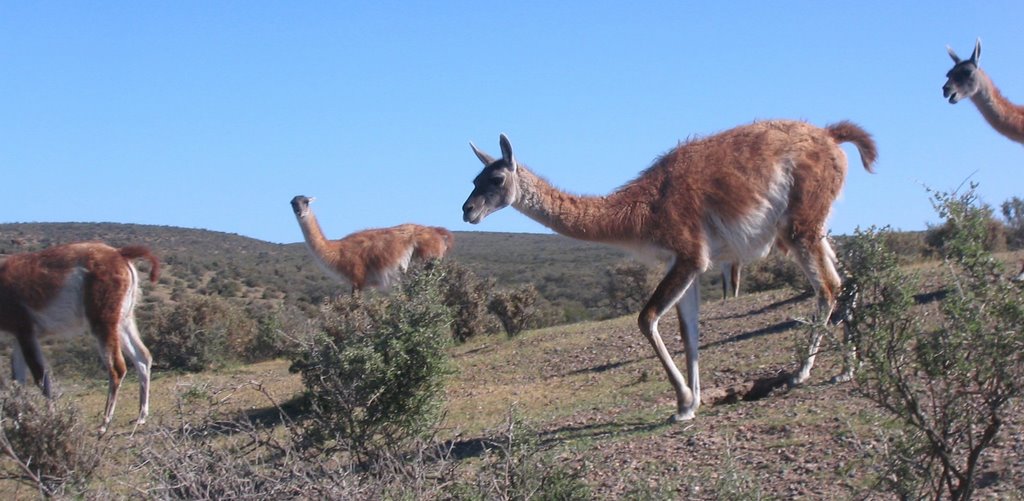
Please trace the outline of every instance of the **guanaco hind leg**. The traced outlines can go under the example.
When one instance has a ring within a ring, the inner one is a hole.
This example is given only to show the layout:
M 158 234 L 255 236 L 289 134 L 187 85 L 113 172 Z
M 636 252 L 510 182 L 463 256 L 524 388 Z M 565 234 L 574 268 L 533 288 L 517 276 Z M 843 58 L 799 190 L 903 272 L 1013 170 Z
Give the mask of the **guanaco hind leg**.
M 140 386 L 139 403 L 139 413 L 136 424 L 144 424 L 149 413 L 149 392 L 152 363 L 152 357 L 149 351 L 142 341 L 135 321 L 133 316 L 129 316 L 120 324 L 121 346 L 123 352 L 134 366 L 138 374 Z
M 821 238 L 809 245 L 799 242 L 794 243 L 796 260 L 810 282 L 818 298 L 816 314 L 812 325 L 807 354 L 798 372 L 790 381 L 792 385 L 798 385 L 804 383 L 809 377 L 810 371 L 814 364 L 822 336 L 830 326 L 829 320 L 836 301 L 836 296 L 841 286 L 841 280 L 835 268 L 835 254 L 826 238 Z

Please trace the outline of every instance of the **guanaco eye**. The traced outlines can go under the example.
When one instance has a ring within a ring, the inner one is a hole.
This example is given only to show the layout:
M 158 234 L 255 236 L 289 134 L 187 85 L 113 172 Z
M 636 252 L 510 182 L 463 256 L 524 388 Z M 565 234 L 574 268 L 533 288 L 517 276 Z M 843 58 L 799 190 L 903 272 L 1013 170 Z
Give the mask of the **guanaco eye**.
M 504 183 L 504 178 L 502 177 L 494 177 L 490 179 L 490 184 L 493 186 L 500 186 Z

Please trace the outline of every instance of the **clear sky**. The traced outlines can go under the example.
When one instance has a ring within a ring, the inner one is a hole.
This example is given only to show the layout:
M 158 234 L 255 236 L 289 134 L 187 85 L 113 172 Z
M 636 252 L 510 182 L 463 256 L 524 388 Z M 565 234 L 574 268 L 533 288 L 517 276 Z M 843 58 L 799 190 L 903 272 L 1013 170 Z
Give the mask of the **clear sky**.
M 971 2 L 901 1 L 830 2 L 537 1 L 533 2 L 248 1 L 76 2 L 2 0 L 0 12 L 0 222 L 122 222 L 204 228 L 285 243 L 303 238 L 287 203 L 296 194 L 318 197 L 314 207 L 327 236 L 337 238 L 356 230 L 412 222 L 463 230 L 548 232 L 511 208 L 493 215 L 475 227 L 461 220 L 461 207 L 481 166 L 468 147 L 469 140 L 497 155 L 499 132 L 509 134 L 519 160 L 566 191 L 602 195 L 626 182 L 679 141 L 767 118 L 803 119 L 821 125 L 849 118 L 875 135 L 881 153 L 875 176 L 863 172 L 855 148 L 847 147 L 850 169 L 844 194 L 834 208 L 830 227 L 839 235 L 873 223 L 916 231 L 937 220 L 924 187 L 951 190 L 973 173 L 985 201 L 995 205 L 1024 191 L 1024 148 L 991 131 L 971 102 L 948 105 L 940 91 L 951 62 L 944 50 L 948 43 L 967 58 L 977 36 L 983 39 L 981 65 L 1011 100 L 1024 104 L 1024 1 Z

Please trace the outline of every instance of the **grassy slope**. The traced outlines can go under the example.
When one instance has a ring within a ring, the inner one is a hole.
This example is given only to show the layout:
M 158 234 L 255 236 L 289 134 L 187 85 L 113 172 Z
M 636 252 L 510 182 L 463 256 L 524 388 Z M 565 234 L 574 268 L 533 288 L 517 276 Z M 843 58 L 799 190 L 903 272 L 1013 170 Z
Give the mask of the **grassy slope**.
M 587 479 L 601 497 L 617 497 L 644 489 L 669 497 L 713 498 L 728 494 L 790 498 L 846 499 L 862 493 L 878 470 L 873 453 L 886 446 L 874 433 L 876 415 L 871 404 L 856 394 L 853 384 L 833 385 L 826 381 L 838 371 L 841 356 L 826 346 L 807 386 L 789 391 L 781 389 L 758 401 L 732 403 L 716 401 L 726 388 L 795 368 L 794 352 L 798 339 L 804 335 L 791 319 L 809 314 L 814 300 L 791 290 L 779 290 L 706 303 L 701 316 L 701 371 L 705 401 L 695 421 L 674 425 L 664 423 L 674 406 L 671 390 L 648 344 L 637 331 L 632 317 L 533 330 L 513 339 L 491 335 L 452 349 L 459 372 L 448 389 L 448 414 L 440 437 L 471 445 L 488 436 L 513 408 L 541 431 L 542 442 L 554 448 L 561 459 L 584 469 Z M 287 373 L 287 362 L 277 361 L 218 373 L 193 376 L 159 375 L 154 386 L 153 423 L 177 419 L 175 398 L 190 391 L 205 394 L 260 381 L 279 403 L 301 391 L 297 376 Z M 983 496 L 1003 496 L 1024 486 L 1021 463 L 1020 422 L 1007 423 L 1007 438 L 995 449 L 989 473 L 1000 480 L 981 491 Z M 71 384 L 67 392 L 80 400 L 89 419 L 98 419 L 103 401 L 103 380 L 97 379 L 90 385 Z M 217 394 L 226 396 L 229 408 L 262 414 L 269 405 L 265 397 L 249 386 Z M 135 410 L 132 397 L 125 397 L 114 427 L 124 442 Z M 682 358 L 676 319 L 671 315 L 662 321 L 662 333 L 678 360 Z M 136 390 L 131 380 L 124 389 L 130 395 Z M 937 265 L 918 265 L 918 269 L 934 269 Z
M 638 334 L 633 317 L 568 325 L 527 332 L 514 340 L 498 336 L 476 339 L 452 350 L 460 371 L 449 388 L 448 414 L 441 437 L 472 444 L 500 424 L 511 406 L 541 430 L 541 438 L 566 461 L 581 466 L 598 494 L 611 498 L 644 486 L 671 497 L 717 498 L 723 493 L 765 494 L 772 497 L 847 498 L 866 485 L 875 470 L 872 452 L 886 446 L 873 437 L 871 404 L 857 396 L 852 385 L 833 386 L 825 382 L 838 370 L 839 354 L 823 352 L 809 385 L 792 391 L 778 391 L 758 401 L 714 405 L 711 396 L 742 382 L 762 378 L 795 367 L 794 349 L 801 332 L 791 318 L 809 315 L 814 302 L 789 289 L 706 303 L 701 316 L 701 370 L 705 401 L 695 421 L 677 425 L 664 424 L 674 405 L 671 390 L 647 342 Z M 285 402 L 301 390 L 297 375 L 289 374 L 283 360 L 195 376 L 159 373 L 154 381 L 150 428 L 173 423 L 192 412 L 201 412 L 210 398 L 237 412 L 263 414 L 272 404 L 251 383 L 259 383 L 278 402 Z M 1024 488 L 1020 422 L 1008 423 L 1009 437 L 998 446 L 995 457 L 1012 458 L 989 466 L 999 480 L 981 493 L 996 496 Z M 107 382 L 98 369 L 86 380 L 56 374 L 60 388 L 80 405 L 88 421 L 99 423 Z M 137 381 L 132 375 L 123 387 L 110 450 L 134 447 L 147 435 L 144 427 L 132 438 L 129 422 L 136 414 Z M 304 266 L 301 246 L 267 245 L 266 254 L 247 254 L 281 266 Z M 671 314 L 661 322 L 664 339 L 681 360 L 676 320 Z M 107 482 L 129 484 L 135 478 L 113 453 Z M 461 260 L 484 259 L 489 251 L 472 254 L 482 246 L 470 243 L 474 237 L 460 234 Z M 166 257 L 175 244 L 186 250 L 190 229 L 158 241 Z M 573 254 L 573 248 L 522 251 L 522 257 L 505 261 L 518 264 L 536 254 L 559 256 Z M 494 249 L 527 249 L 510 236 L 507 245 L 498 241 Z M 216 259 L 222 265 L 235 258 L 224 248 Z M 218 241 L 229 247 L 236 237 L 219 235 Z M 8 242 L 10 225 L 3 225 L 0 242 Z M 180 400 L 185 394 L 200 398 Z
M 666 493 L 693 495 L 698 488 L 717 492 L 722 475 L 733 475 L 736 487 L 747 491 L 757 486 L 774 495 L 849 496 L 847 485 L 861 481 L 864 467 L 852 466 L 859 457 L 858 443 L 844 443 L 834 437 L 864 426 L 861 414 L 868 404 L 854 395 L 851 387 L 822 384 L 834 371 L 835 356 L 824 354 L 809 386 L 756 401 L 720 406 L 707 401 L 693 422 L 676 425 L 664 423 L 674 406 L 671 390 L 649 346 L 636 330 L 633 318 L 623 318 L 530 331 L 514 339 L 492 335 L 452 349 L 459 371 L 448 391 L 448 414 L 441 437 L 473 444 L 502 422 L 511 407 L 541 431 L 542 441 L 554 447 L 565 460 L 585 466 L 588 479 L 602 496 L 617 496 L 634 489 L 636 481 L 667 489 Z M 793 314 L 801 314 L 813 306 L 809 299 L 794 301 L 792 291 L 779 291 L 708 304 L 702 318 L 702 380 L 706 395 L 724 387 L 793 367 L 792 351 L 798 331 L 781 329 Z M 150 427 L 174 424 L 181 417 L 177 409 L 183 395 L 211 396 L 239 412 L 263 413 L 271 403 L 249 383 L 261 383 L 279 404 L 302 391 L 297 375 L 287 373 L 287 361 L 275 361 L 208 374 L 190 375 L 158 374 L 153 385 Z M 89 422 L 98 422 L 105 396 L 105 380 L 98 372 L 90 381 L 64 381 L 65 398 L 75 398 Z M 130 422 L 135 416 L 136 381 L 133 376 L 126 382 L 114 425 L 114 449 L 131 446 Z M 682 360 L 674 316 L 663 320 L 663 335 Z M 114 478 L 124 475 L 128 465 L 110 466 Z
M 777 461 L 765 461 L 764 455 L 803 457 L 803 449 L 829 432 L 856 425 L 843 407 L 866 407 L 845 388 L 820 384 L 832 371 L 832 357 L 825 355 L 810 387 L 756 402 L 717 406 L 706 403 L 693 423 L 669 425 L 664 422 L 675 406 L 671 390 L 649 346 L 637 331 L 632 317 L 534 330 L 513 339 L 492 335 L 452 349 L 459 372 L 448 391 L 448 415 L 442 437 L 473 442 L 501 423 L 511 407 L 541 430 L 543 439 L 573 461 L 588 465 L 588 477 L 602 494 L 619 495 L 635 481 L 665 483 L 688 493 L 692 483 L 713 489 L 710 479 L 726 471 L 738 471 L 753 478 L 779 474 Z M 776 330 L 792 314 L 813 306 L 809 300 L 792 301 L 792 292 L 780 291 L 709 304 L 703 315 L 702 372 L 705 392 L 790 367 L 795 331 Z M 228 408 L 248 412 L 269 407 L 267 399 L 247 383 L 259 381 L 278 402 L 285 402 L 302 390 L 297 376 L 287 373 L 287 361 L 277 361 L 202 375 L 158 374 L 153 383 L 150 426 L 170 425 L 180 418 L 176 408 L 182 395 L 216 395 Z M 98 369 L 94 379 L 64 382 L 65 395 L 79 402 L 87 420 L 98 422 L 105 396 L 105 381 Z M 131 376 L 124 386 L 114 425 L 115 441 L 131 444 L 130 422 L 135 416 L 136 379 Z M 833 471 L 787 472 L 796 484 L 827 479 L 831 492 L 844 493 Z M 663 319 L 663 335 L 681 360 L 675 317 Z M 786 470 L 798 469 L 803 460 L 793 459 Z M 854 453 L 838 451 L 844 458 Z

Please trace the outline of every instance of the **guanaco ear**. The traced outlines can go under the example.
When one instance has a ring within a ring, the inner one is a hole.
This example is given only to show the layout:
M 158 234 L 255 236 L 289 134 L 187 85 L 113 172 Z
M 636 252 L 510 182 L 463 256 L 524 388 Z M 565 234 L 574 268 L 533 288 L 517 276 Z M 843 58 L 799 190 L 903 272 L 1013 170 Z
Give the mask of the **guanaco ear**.
M 981 46 L 981 42 L 980 38 L 981 37 L 977 38 L 975 47 L 971 58 L 971 62 L 977 66 L 980 58 Z
M 489 154 L 485 153 L 480 150 L 470 141 L 470 145 L 474 153 L 478 158 L 485 166 L 489 165 L 495 161 Z
M 516 170 L 517 166 L 512 150 L 512 147 L 508 138 L 503 132 L 500 136 L 499 141 L 503 159 L 514 172 Z
M 951 57 L 955 64 L 960 64 L 961 60 L 955 52 L 953 48 L 947 44 L 946 48 L 949 55 Z

